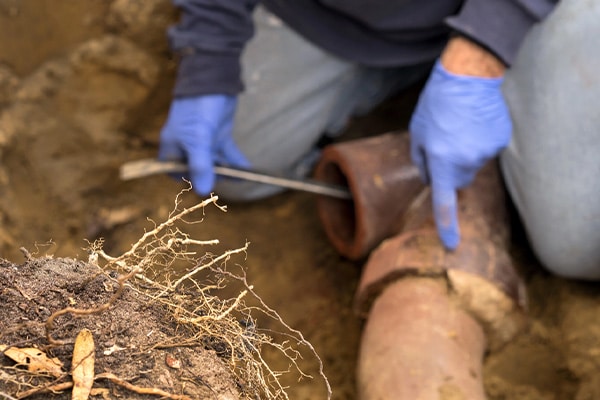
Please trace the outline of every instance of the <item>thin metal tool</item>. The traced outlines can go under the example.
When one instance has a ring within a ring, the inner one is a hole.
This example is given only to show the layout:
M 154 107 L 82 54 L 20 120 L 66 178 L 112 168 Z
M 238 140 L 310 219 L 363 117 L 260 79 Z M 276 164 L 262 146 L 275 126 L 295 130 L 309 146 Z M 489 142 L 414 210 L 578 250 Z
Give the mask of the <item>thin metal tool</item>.
M 297 190 L 323 195 L 345 200 L 350 200 L 352 196 L 348 188 L 307 179 L 295 179 L 283 177 L 256 171 L 216 165 L 214 168 L 216 174 L 226 177 L 235 178 Z M 142 159 L 123 164 L 120 169 L 120 178 L 123 180 L 129 180 L 164 173 L 184 173 L 188 172 L 188 166 L 184 163 L 173 161 L 168 161 L 164 162 L 153 159 Z

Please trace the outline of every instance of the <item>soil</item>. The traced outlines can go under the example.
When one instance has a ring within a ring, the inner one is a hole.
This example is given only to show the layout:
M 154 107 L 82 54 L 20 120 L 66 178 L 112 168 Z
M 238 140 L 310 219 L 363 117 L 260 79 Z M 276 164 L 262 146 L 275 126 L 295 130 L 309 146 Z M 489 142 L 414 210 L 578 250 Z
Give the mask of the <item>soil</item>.
M 18 396 L 33 388 L 71 382 L 68 373 L 73 367 L 74 340 L 81 329 L 90 329 L 95 343 L 95 374 L 110 373 L 141 388 L 159 388 L 172 395 L 186 395 L 190 398 L 241 399 L 242 383 L 235 380 L 225 362 L 219 359 L 217 351 L 200 346 L 178 345 L 182 336 L 181 327 L 166 307 L 151 302 L 131 290 L 125 290 L 108 310 L 83 318 L 68 314 L 56 318 L 51 329 L 44 324 L 52 314 L 67 307 L 90 309 L 109 302 L 117 286 L 115 280 L 106 275 L 97 267 L 75 259 L 43 257 L 29 260 L 20 266 L 5 261 L 0 264 L 0 303 L 6 311 L 0 315 L 0 325 L 3 329 L 1 342 L 20 349 L 32 347 L 45 351 L 48 357 L 59 359 L 63 367 L 56 375 L 49 376 L 45 367 L 39 372 L 26 373 L 24 369 L 15 368 L 15 362 L 5 356 L 0 362 L 4 372 L 0 381 L 0 392 Z M 102 383 L 100 378 L 94 385 L 94 389 L 106 388 L 106 398 L 128 398 L 145 399 L 158 397 L 138 394 L 110 381 Z M 71 399 L 71 390 L 65 390 L 60 393 L 43 392 L 26 397 L 32 399 Z M 47 333 L 55 340 L 66 343 L 48 346 Z
M 175 198 L 185 185 L 164 175 L 124 183 L 118 179 L 118 167 L 127 161 L 156 156 L 158 133 L 167 113 L 176 65 L 167 48 L 164 31 L 177 16 L 169 0 L 94 0 L 83 5 L 79 0 L 36 0 L 27 2 L 0 0 L 0 259 L 0 282 L 19 282 L 23 294 L 0 285 L 2 306 L 6 311 L 0 319 L 0 331 L 4 334 L 13 324 L 6 317 L 36 318 L 67 304 L 78 279 L 90 273 L 86 268 L 88 242 L 103 237 L 105 252 L 116 256 L 128 250 L 155 221 L 164 221 L 172 209 Z M 249 244 L 245 257 L 238 261 L 247 268 L 248 279 L 262 299 L 313 344 L 331 384 L 334 399 L 355 399 L 354 373 L 362 323 L 352 311 L 352 300 L 362 264 L 341 258 L 329 244 L 319 223 L 312 194 L 285 193 L 251 204 L 226 204 L 229 211 L 207 210 L 202 222 L 189 226 L 190 235 L 201 240 L 218 239 L 220 243 L 209 250 L 215 254 Z M 597 284 L 570 281 L 549 275 L 534 259 L 515 218 L 514 254 L 528 288 L 530 322 L 526 330 L 502 349 L 486 356 L 484 370 L 486 389 L 489 399 L 560 400 L 600 399 L 600 297 Z M 117 326 L 131 320 L 124 336 L 98 341 L 100 353 L 113 339 L 119 347 L 146 346 L 140 333 L 153 330 L 169 337 L 175 327 L 160 309 L 145 309 L 125 292 L 123 299 L 132 315 L 123 320 L 109 314 L 75 322 L 57 334 L 72 338 L 77 330 L 89 323 L 100 333 L 113 318 Z M 389 101 L 370 115 L 353 120 L 344 139 L 404 128 L 415 99 L 414 90 Z M 307 357 L 301 366 L 313 379 L 284 375 L 291 399 L 327 398 L 314 357 Z M 167 348 L 150 360 L 139 357 L 146 367 L 160 368 L 153 377 L 176 376 L 185 372 L 163 366 Z M 174 354 L 185 365 L 192 365 L 197 356 L 184 347 Z M 98 373 L 109 367 L 129 378 L 129 371 L 98 357 Z M 285 365 L 275 352 L 265 349 L 264 357 L 276 366 Z M 277 325 L 270 319 L 256 321 L 266 331 Z M 163 381 L 143 382 L 139 383 L 178 390 Z M 21 246 L 33 253 L 36 261 L 23 258 Z M 68 363 L 69 346 L 56 352 Z M 110 386 L 125 398 L 131 398 L 125 388 Z M 212 370 L 201 366 L 196 376 L 209 376 Z M 37 303 L 17 299 L 24 294 L 37 299 Z M 97 277 L 93 284 L 101 289 L 105 278 Z M 200 201 L 190 194 L 185 201 L 190 204 Z M 44 265 L 45 255 L 52 255 L 56 260 Z M 32 344 L 14 336 L 20 347 Z M 92 299 L 74 298 L 84 304 Z M 30 337 L 44 337 L 37 330 Z M 187 384 L 201 391 L 203 385 Z M 94 295 L 106 296 L 101 290 Z

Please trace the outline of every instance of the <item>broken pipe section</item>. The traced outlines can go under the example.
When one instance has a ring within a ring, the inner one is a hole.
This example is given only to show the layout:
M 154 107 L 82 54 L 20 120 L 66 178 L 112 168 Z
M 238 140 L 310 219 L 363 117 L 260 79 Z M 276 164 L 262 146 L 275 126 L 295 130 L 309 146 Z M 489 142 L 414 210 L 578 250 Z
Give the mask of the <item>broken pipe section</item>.
M 409 139 L 407 133 L 389 133 L 383 135 L 339 143 L 326 147 L 315 170 L 315 178 L 320 181 L 348 187 L 353 196 L 351 201 L 342 200 L 320 196 L 317 201 L 320 220 L 330 241 L 339 253 L 350 259 L 356 260 L 364 257 L 383 240 L 399 232 L 406 223 L 404 215 L 425 188 L 420 180 L 417 168 L 410 162 Z
M 320 203 L 321 218 L 332 242 L 348 257 L 363 254 L 373 246 L 377 246 L 366 262 L 355 298 L 356 311 L 366 320 L 361 341 L 357 370 L 358 395 L 361 400 L 389 399 L 424 400 L 457 399 L 482 400 L 486 398 L 482 378 L 484 352 L 496 350 L 513 338 L 524 326 L 526 304 L 524 286 L 515 270 L 508 252 L 509 221 L 506 210 L 505 196 L 496 161 L 491 162 L 480 171 L 472 185 L 459 193 L 459 219 L 461 230 L 461 242 L 456 251 L 448 252 L 440 243 L 431 214 L 430 199 L 414 204 L 420 190 L 418 181 L 394 178 L 394 174 L 387 170 L 395 159 L 396 168 L 406 165 L 409 152 L 405 136 L 385 136 L 363 142 L 365 146 L 356 156 L 349 148 L 358 141 L 328 152 L 321 163 L 319 175 L 339 183 L 346 179 L 355 199 L 355 204 L 346 204 L 337 211 L 334 203 Z M 407 224 L 407 210 L 421 217 Z M 394 199 L 382 200 L 382 190 Z M 342 220 L 343 216 L 355 218 L 347 223 Z M 372 152 L 369 156 L 359 154 L 363 151 Z M 331 231 L 335 227 L 341 231 Z

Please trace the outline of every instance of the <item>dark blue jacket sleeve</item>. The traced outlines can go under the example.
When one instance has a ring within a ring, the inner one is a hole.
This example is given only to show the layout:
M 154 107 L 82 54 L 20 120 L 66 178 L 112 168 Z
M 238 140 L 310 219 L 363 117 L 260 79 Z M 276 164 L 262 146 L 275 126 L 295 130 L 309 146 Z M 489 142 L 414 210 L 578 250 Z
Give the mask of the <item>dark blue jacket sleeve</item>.
M 466 0 L 458 14 L 447 19 L 447 23 L 452 29 L 483 46 L 493 53 L 507 65 L 511 65 L 525 35 L 534 24 L 540 21 L 550 13 L 556 4 L 557 0 Z
M 180 97 L 207 94 L 236 94 L 242 91 L 240 55 L 246 43 L 252 36 L 254 32 L 252 12 L 259 0 L 173 0 L 174 5 L 181 10 L 180 22 L 167 30 L 171 49 L 180 56 L 177 76 L 173 96 Z

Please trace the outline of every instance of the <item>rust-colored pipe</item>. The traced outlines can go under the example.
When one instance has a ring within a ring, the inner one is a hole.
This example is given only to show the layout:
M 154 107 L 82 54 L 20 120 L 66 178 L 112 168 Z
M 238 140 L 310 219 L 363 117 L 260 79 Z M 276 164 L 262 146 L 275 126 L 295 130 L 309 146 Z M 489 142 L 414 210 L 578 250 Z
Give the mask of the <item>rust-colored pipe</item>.
M 432 218 L 419 227 L 412 227 L 385 241 L 371 254 L 363 271 L 355 299 L 358 312 L 367 319 L 361 344 L 357 373 L 358 390 L 361 400 L 406 399 L 435 400 L 449 398 L 480 400 L 485 399 L 481 373 L 484 350 L 500 348 L 523 327 L 525 301 L 523 285 L 512 264 L 507 249 L 508 229 L 503 190 L 495 162 L 486 166 L 478 175 L 473 185 L 459 195 L 459 220 L 461 228 L 461 243 L 455 252 L 446 251 L 440 243 Z M 425 202 L 422 207 L 431 208 L 430 202 Z
M 359 389 L 359 399 L 433 400 L 446 399 L 484 400 L 485 396 L 481 382 L 482 364 L 486 343 L 484 331 L 471 315 L 456 304 L 448 295 L 447 282 L 441 279 L 411 277 L 394 282 L 379 296 L 373 305 L 369 319 L 363 333 L 361 350 L 358 363 Z
M 354 199 L 350 201 L 321 196 L 317 200 L 318 213 L 325 231 L 330 241 L 339 253 L 348 258 L 356 260 L 364 257 L 384 239 L 398 233 L 402 228 L 404 222 L 402 216 L 424 187 L 420 180 L 417 168 L 410 162 L 409 138 L 407 133 L 389 133 L 384 135 L 334 144 L 326 147 L 315 170 L 315 175 L 318 180 L 334 184 L 348 185 Z

